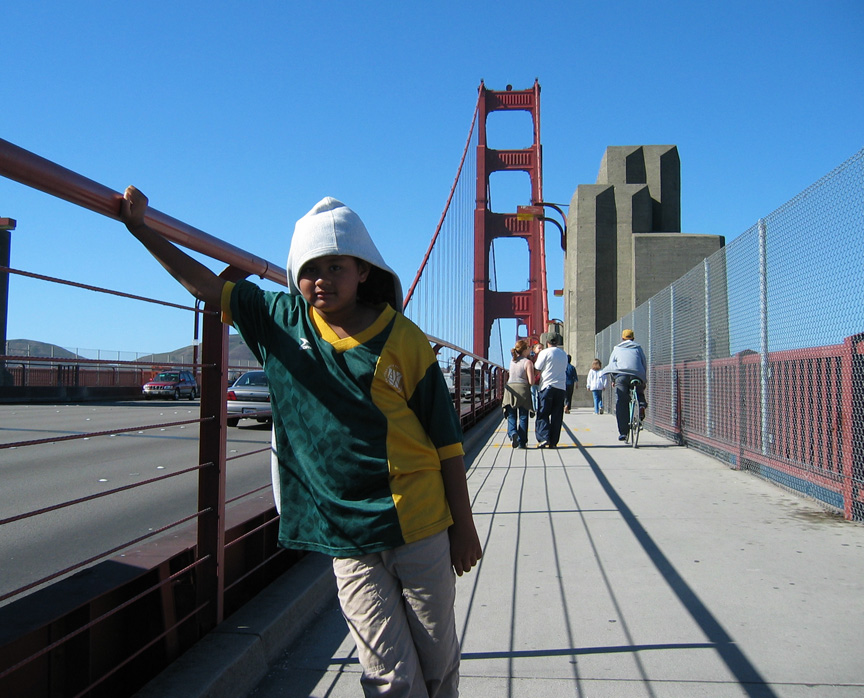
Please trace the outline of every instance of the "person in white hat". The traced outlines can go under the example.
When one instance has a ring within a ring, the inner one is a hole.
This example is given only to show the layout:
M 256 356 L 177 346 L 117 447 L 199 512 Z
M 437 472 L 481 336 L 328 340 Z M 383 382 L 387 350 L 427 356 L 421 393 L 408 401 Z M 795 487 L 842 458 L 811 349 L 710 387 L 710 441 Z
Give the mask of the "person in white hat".
M 466 483 L 461 429 L 444 379 L 426 335 L 401 313 L 402 291 L 398 277 L 385 263 L 358 215 L 335 198 L 326 197 L 296 223 L 287 262 L 289 293 L 264 291 L 250 281 L 226 282 L 160 236 L 144 223 L 148 199 L 131 186 L 124 196 L 120 216 L 132 234 L 196 297 L 222 310 L 224 320 L 234 325 L 261 363 L 270 381 L 275 451 L 276 501 L 280 514 L 279 544 L 286 548 L 316 551 L 332 556 L 342 610 L 357 646 L 363 670 L 361 682 L 367 695 L 458 695 L 460 648 L 455 626 L 455 578 L 474 567 L 483 553 L 474 524 Z

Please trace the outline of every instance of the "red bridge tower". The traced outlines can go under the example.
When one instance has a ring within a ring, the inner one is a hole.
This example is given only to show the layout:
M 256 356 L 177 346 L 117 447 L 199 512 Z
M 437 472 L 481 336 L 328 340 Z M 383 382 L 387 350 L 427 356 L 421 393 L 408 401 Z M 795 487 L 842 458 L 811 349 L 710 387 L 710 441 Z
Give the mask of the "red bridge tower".
M 516 212 L 494 212 L 489 209 L 489 175 L 497 171 L 526 171 L 530 178 L 530 204 L 542 202 L 542 170 L 540 136 L 540 87 L 537 80 L 529 90 L 515 91 L 509 85 L 505 91 L 488 90 L 481 81 L 478 114 L 477 180 L 475 218 L 474 285 L 474 353 L 487 358 L 493 321 L 500 318 L 516 318 L 519 325 L 527 328 L 527 337 L 545 332 L 548 318 L 543 221 L 537 216 L 521 221 Z M 493 240 L 502 237 L 517 237 L 526 239 L 529 252 L 529 289 L 517 292 L 499 292 L 490 289 L 490 250 Z M 487 147 L 486 118 L 489 113 L 504 110 L 521 110 L 530 112 L 533 124 L 533 143 L 528 149 L 496 150 Z

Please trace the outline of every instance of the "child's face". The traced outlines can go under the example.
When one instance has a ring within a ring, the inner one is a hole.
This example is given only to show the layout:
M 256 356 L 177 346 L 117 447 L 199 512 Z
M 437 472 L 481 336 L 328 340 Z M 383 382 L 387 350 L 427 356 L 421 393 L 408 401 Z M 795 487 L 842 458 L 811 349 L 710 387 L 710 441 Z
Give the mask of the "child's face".
M 357 302 L 357 289 L 359 284 L 367 279 L 370 267 L 363 261 L 351 256 L 342 256 L 330 255 L 311 260 L 302 267 L 298 275 L 298 285 L 301 293 L 309 304 L 325 315 L 354 309 Z

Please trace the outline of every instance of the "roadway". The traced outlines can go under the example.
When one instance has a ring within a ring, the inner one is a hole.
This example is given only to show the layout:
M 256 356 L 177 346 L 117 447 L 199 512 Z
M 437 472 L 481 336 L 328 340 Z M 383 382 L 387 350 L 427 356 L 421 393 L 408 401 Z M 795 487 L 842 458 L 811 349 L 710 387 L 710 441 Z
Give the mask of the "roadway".
M 25 447 L 0 449 L 0 520 L 189 468 L 198 464 L 198 423 L 144 429 L 150 425 L 198 419 L 198 401 L 151 401 L 114 403 L 0 405 L 0 444 L 60 438 L 68 435 L 103 432 L 107 434 L 66 441 L 56 441 Z M 195 512 L 197 501 L 197 471 L 6 525 L 0 531 L 0 595 L 165 526 Z M 227 468 L 228 499 L 269 483 L 269 453 L 229 461 Z M 239 427 L 228 429 L 228 458 L 269 446 L 270 426 L 243 419 Z M 272 499 L 269 489 L 256 496 Z M 129 427 L 141 427 L 128 433 L 115 433 Z

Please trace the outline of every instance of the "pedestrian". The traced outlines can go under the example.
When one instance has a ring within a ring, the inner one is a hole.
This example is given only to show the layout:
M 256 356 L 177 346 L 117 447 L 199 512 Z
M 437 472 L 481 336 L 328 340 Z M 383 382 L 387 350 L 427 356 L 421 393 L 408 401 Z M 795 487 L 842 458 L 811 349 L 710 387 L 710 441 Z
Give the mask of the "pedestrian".
M 592 393 L 594 404 L 594 413 L 603 415 L 603 391 L 607 385 L 607 376 L 601 373 L 602 369 L 602 364 L 599 358 L 595 358 L 590 369 L 587 374 L 586 379 L 586 387 Z
M 556 448 L 559 440 L 562 425 L 566 392 L 566 377 L 567 355 L 558 345 L 558 336 L 553 333 L 545 333 L 546 347 L 539 355 L 535 363 L 535 371 L 539 372 L 539 385 L 537 415 L 535 430 L 539 448 Z
M 575 387 L 578 387 L 578 375 L 576 369 L 571 363 L 572 359 L 571 355 L 567 354 L 567 365 L 565 375 L 565 389 L 566 393 L 565 398 L 565 407 L 564 411 L 567 415 L 570 413 L 573 392 Z
M 640 417 L 644 418 L 647 403 L 644 392 L 647 381 L 647 363 L 642 346 L 635 342 L 635 335 L 633 329 L 625 329 L 622 333 L 622 341 L 612 349 L 608 365 L 603 369 L 602 374 L 612 374 L 616 393 L 616 415 L 619 433 L 618 441 L 626 441 L 629 430 L 629 408 L 631 383 L 635 383 L 640 410 Z
M 508 381 L 505 387 L 502 403 L 504 413 L 508 423 L 508 437 L 513 448 L 527 448 L 527 434 L 529 414 L 532 410 L 531 390 L 535 382 L 535 376 L 534 365 L 528 357 L 530 350 L 527 340 L 519 339 L 511 350 L 512 360 L 510 364 Z
M 288 292 L 264 291 L 250 281 L 226 282 L 145 225 L 147 198 L 131 186 L 122 202 L 121 217 L 130 231 L 181 284 L 210 307 L 221 307 L 225 320 L 235 326 L 269 377 L 279 486 L 279 544 L 285 548 L 316 551 L 332 556 L 341 608 L 355 641 L 363 671 L 361 682 L 365 695 L 458 696 L 460 647 L 454 623 L 455 576 L 471 570 L 482 554 L 471 511 L 465 475 L 461 430 L 440 367 L 425 335 L 400 313 L 402 296 L 400 280 L 385 263 L 357 213 L 335 199 L 326 197 L 296 223 L 287 258 Z

